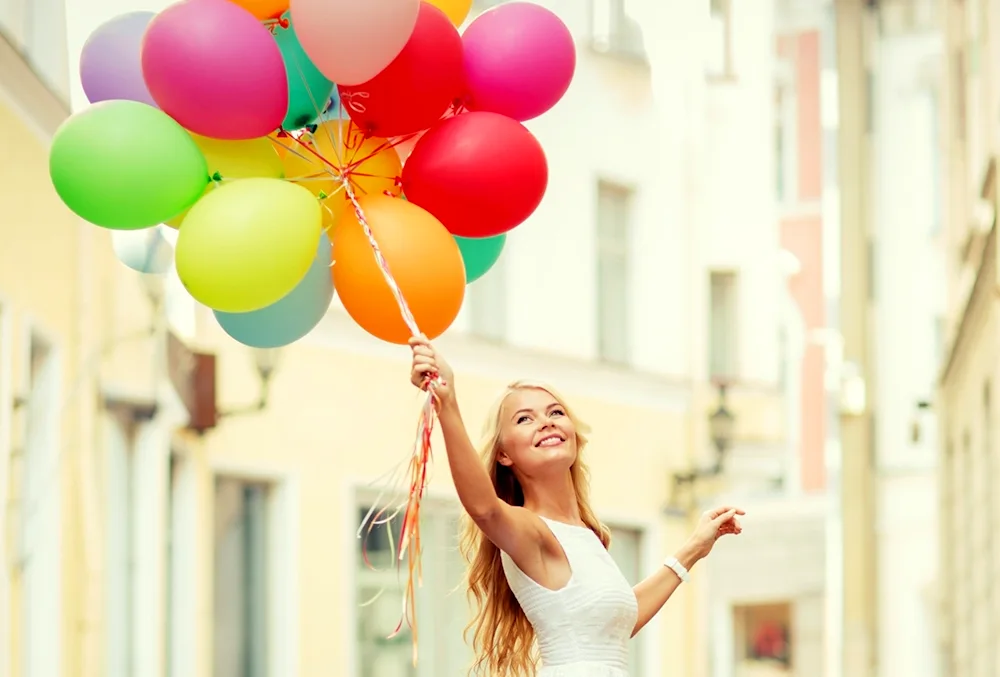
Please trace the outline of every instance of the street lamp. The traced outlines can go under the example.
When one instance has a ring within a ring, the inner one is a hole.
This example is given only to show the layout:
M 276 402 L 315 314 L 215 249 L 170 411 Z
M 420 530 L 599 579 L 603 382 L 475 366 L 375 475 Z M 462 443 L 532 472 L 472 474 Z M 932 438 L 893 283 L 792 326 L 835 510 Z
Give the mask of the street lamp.
M 733 414 L 726 406 L 726 386 L 723 382 L 719 387 L 719 403 L 717 409 L 709 417 L 709 430 L 716 452 L 715 467 L 717 473 L 721 471 L 726 453 L 730 447 L 733 439 L 735 427 L 735 418 Z
M 259 381 L 259 394 L 256 402 L 246 406 L 226 410 L 218 411 L 217 419 L 227 418 L 235 416 L 263 411 L 267 407 L 270 393 L 270 383 L 278 362 L 281 353 L 280 349 L 270 349 L 252 348 L 252 354 Z
M 707 468 L 698 468 L 673 474 L 673 489 L 675 494 L 683 486 L 692 485 L 701 478 L 712 477 L 721 474 L 724 466 L 725 456 L 732 444 L 735 428 L 735 416 L 726 405 L 726 393 L 727 385 L 721 382 L 718 386 L 719 392 L 719 403 L 714 412 L 709 415 L 709 432 L 715 452 L 714 464 Z

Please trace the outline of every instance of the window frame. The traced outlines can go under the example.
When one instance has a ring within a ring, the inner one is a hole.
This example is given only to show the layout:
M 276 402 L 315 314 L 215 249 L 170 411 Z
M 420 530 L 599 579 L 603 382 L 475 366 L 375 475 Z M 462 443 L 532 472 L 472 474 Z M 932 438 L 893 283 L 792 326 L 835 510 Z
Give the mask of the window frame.
M 621 59 L 646 63 L 648 59 L 641 28 L 635 36 L 630 35 L 628 31 L 629 21 L 636 21 L 626 10 L 626 0 L 589 0 L 587 40 L 591 48 L 596 52 Z M 598 34 L 598 16 L 606 10 L 605 22 L 608 26 L 606 33 Z
M 7 547 L 8 523 L 8 491 L 10 479 L 10 464 L 12 449 L 12 430 L 14 407 L 13 367 L 14 363 L 13 344 L 13 326 L 12 307 L 8 302 L 6 297 L 0 294 L 0 674 L 13 674 L 10 627 L 11 623 L 10 605 L 11 593 L 11 586 L 9 565 L 10 555 Z
M 596 182 L 595 190 L 594 243 L 594 308 L 595 354 L 598 361 L 621 366 L 629 366 L 633 358 L 634 350 L 632 339 L 632 294 L 634 286 L 631 277 L 631 263 L 633 259 L 633 246 L 637 192 L 634 186 L 600 176 Z M 616 263 L 621 263 L 624 288 L 624 298 L 620 299 L 624 337 L 621 355 L 613 355 L 607 346 L 604 328 L 609 325 L 603 311 L 602 270 L 606 257 L 613 257 Z M 602 200 L 606 192 L 624 199 L 614 205 L 615 209 L 621 208 L 624 213 L 624 223 L 611 225 L 614 229 L 621 231 L 610 238 L 604 226 Z
M 269 643 L 267 676 L 274 677 L 299 674 L 300 656 L 300 561 L 301 490 L 298 476 L 284 466 L 243 461 L 236 459 L 219 460 L 213 459 L 210 465 L 210 481 L 213 489 L 218 476 L 252 482 L 261 482 L 270 484 L 267 509 L 269 535 L 268 548 L 268 623 Z M 194 539 L 199 538 L 197 521 L 207 519 L 214 523 L 214 506 L 204 508 L 192 526 L 195 530 L 185 536 Z M 189 628 L 201 627 L 200 615 L 195 607 L 189 610 L 191 621 Z M 199 667 L 211 671 L 214 654 L 207 651 L 206 664 Z M 176 452 L 185 459 L 190 458 L 190 450 L 179 444 Z M 209 635 L 212 631 L 214 619 L 214 613 L 206 620 Z M 214 594 L 214 589 L 209 582 L 208 594 Z M 214 549 L 214 538 L 209 542 Z
M 509 289 L 508 246 L 505 247 L 499 258 L 483 276 L 467 285 L 465 304 L 468 315 L 468 333 L 479 340 L 501 345 L 506 344 L 510 333 L 510 319 L 508 311 Z M 501 318 L 495 322 L 480 322 L 488 308 L 498 309 Z
M 47 426 L 50 437 L 44 440 L 44 457 L 39 460 L 43 488 L 38 503 L 30 507 L 35 516 L 41 506 L 50 511 L 54 529 L 48 536 L 51 540 L 41 542 L 51 548 L 52 561 L 42 561 L 57 572 L 53 580 L 42 572 L 45 603 L 35 605 L 36 612 L 43 620 L 32 621 L 30 615 L 20 610 L 22 626 L 19 670 L 27 677 L 56 677 L 62 669 L 63 641 L 62 615 L 64 610 L 62 567 L 65 546 L 62 521 L 63 509 L 62 491 L 51 491 L 51 484 L 59 481 L 62 458 L 62 407 L 64 374 L 61 344 L 56 335 L 29 313 L 23 316 L 19 334 L 18 379 L 13 402 L 20 410 L 18 442 L 21 463 L 18 513 L 8 516 L 17 520 L 13 530 L 14 552 L 10 553 L 23 606 L 31 604 L 27 588 L 30 584 L 23 568 L 26 544 L 24 516 L 26 494 L 30 480 L 27 464 L 30 429 L 30 391 L 33 387 L 32 359 L 35 340 L 42 341 L 46 345 L 51 392 L 48 412 L 42 418 L 52 417 L 51 427 Z M 43 665 L 35 671 L 31 665 L 31 622 L 37 622 L 44 630 L 44 649 L 38 652 L 45 657 Z M 9 480 L 15 481 L 13 463 Z M 8 509 L 15 501 L 9 500 Z
M 740 271 L 736 268 L 713 268 L 709 270 L 707 294 L 707 346 L 708 350 L 707 371 L 710 380 L 731 383 L 739 380 L 741 369 L 740 342 Z M 732 329 L 725 338 L 729 355 L 723 372 L 717 371 L 715 352 L 716 336 L 715 326 L 714 282 L 717 276 L 726 276 L 732 281 L 731 288 L 732 292 L 731 305 L 727 313 L 732 315 L 726 319 L 732 322 Z
M 348 587 L 346 594 L 351 602 L 345 605 L 345 628 L 347 628 L 347 674 L 354 677 L 360 674 L 361 657 L 359 649 L 360 641 L 358 626 L 360 605 L 367 601 L 358 595 L 360 579 L 359 570 L 354 558 L 358 543 L 358 511 L 363 507 L 369 507 L 376 501 L 382 506 L 392 504 L 393 496 L 379 496 L 379 491 L 370 484 L 357 481 L 349 482 L 345 494 L 345 514 L 346 552 L 350 553 L 351 562 L 344 576 Z M 422 502 L 422 515 L 449 516 L 460 517 L 463 511 L 458 501 L 439 489 L 429 488 Z M 430 562 L 425 551 L 424 565 L 439 566 L 438 562 Z M 464 590 L 458 589 L 448 593 L 464 596 Z M 410 639 L 406 638 L 407 656 L 409 656 Z M 460 634 L 454 640 L 464 643 L 464 639 Z M 428 576 L 425 567 L 425 586 Z
M 706 80 L 711 84 L 718 84 L 733 83 L 736 79 L 734 60 L 733 37 L 734 33 L 733 26 L 734 16 L 732 0 L 718 0 L 722 5 L 720 14 L 723 25 L 723 62 L 721 71 L 712 71 L 706 63 L 705 70 Z M 712 10 L 710 0 L 708 21 L 715 21 L 715 14 Z

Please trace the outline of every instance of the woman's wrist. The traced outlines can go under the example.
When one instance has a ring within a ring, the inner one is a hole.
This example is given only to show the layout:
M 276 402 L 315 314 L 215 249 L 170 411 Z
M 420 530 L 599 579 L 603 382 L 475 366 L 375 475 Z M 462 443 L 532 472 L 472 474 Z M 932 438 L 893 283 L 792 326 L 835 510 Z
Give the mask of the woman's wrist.
M 701 549 L 696 543 L 689 541 L 675 552 L 674 556 L 682 566 L 689 570 L 699 561 L 705 556 Z

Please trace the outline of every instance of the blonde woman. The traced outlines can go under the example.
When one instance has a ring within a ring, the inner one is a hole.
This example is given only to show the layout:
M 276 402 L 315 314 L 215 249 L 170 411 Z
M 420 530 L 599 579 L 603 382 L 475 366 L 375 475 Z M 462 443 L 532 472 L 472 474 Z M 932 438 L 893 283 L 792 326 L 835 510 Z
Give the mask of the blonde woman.
M 456 400 L 452 370 L 424 337 L 412 339 L 412 383 L 422 389 L 435 374 L 441 383 L 435 387 L 440 425 L 455 487 L 468 516 L 463 530 L 462 549 L 470 565 L 468 586 L 478 609 L 470 626 L 476 658 L 471 673 L 495 677 L 627 677 L 628 641 L 661 609 L 695 564 L 707 555 L 721 534 L 740 533 L 739 508 L 723 507 L 706 513 L 689 539 L 661 568 L 632 589 L 609 554 L 610 534 L 590 507 L 588 477 L 580 456 L 586 443 L 584 426 L 550 387 L 524 382 L 512 383 L 503 393 L 486 422 L 487 443 L 480 459 L 469 438 Z M 537 674 L 536 641 L 541 664 Z

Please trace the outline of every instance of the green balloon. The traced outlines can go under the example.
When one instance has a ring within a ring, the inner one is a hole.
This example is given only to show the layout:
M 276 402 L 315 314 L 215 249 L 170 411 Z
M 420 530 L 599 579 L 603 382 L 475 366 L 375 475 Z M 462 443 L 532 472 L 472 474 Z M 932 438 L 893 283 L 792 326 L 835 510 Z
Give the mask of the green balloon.
M 288 85 L 288 106 L 282 126 L 285 130 L 294 131 L 311 124 L 321 116 L 330 100 L 334 87 L 333 83 L 325 77 L 311 61 L 298 40 L 290 14 L 286 11 L 280 19 L 288 22 L 287 28 L 279 24 L 274 31 L 275 39 L 283 58 Z
M 500 257 L 506 242 L 506 233 L 495 236 L 483 238 L 468 238 L 453 236 L 459 247 L 465 267 L 467 284 L 477 280 L 490 270 Z
M 157 225 L 183 212 L 199 199 L 209 182 L 206 160 L 189 133 L 162 111 L 142 103 L 125 100 L 109 100 L 95 104 L 64 121 L 54 136 L 49 158 L 50 177 L 57 193 L 70 210 L 95 225 L 112 229 L 133 230 Z

